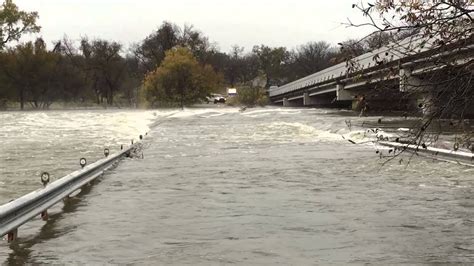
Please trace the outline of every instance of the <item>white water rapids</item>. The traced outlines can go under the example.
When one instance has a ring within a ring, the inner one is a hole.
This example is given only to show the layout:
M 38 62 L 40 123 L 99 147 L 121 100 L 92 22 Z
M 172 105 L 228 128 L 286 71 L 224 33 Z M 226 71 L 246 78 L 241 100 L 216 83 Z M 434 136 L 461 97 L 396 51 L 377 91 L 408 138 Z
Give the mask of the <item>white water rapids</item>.
M 0 260 L 7 264 L 182 264 L 205 265 L 237 264 L 241 265 L 266 264 L 326 265 L 331 264 L 474 264 L 474 169 L 414 156 L 409 164 L 379 158 L 366 128 L 348 128 L 346 121 L 350 120 L 353 125 L 376 123 L 377 118 L 358 117 L 350 112 L 313 109 L 253 108 L 241 113 L 237 108 L 208 108 L 203 109 L 136 111 L 109 110 L 89 111 L 0 112 L 0 202 L 4 203 L 40 187 L 39 174 L 46 170 L 56 179 L 79 168 L 78 159 L 85 156 L 90 163 L 102 157 L 104 147 L 114 152 L 140 135 L 149 132 L 144 141 L 144 158 L 125 159 L 113 170 L 101 177 L 99 182 L 65 204 L 60 203 L 51 210 L 51 219 L 45 223 L 38 219 L 20 227 L 18 244 L 10 246 L 4 241 L 0 244 Z M 362 144 L 353 145 L 347 139 Z

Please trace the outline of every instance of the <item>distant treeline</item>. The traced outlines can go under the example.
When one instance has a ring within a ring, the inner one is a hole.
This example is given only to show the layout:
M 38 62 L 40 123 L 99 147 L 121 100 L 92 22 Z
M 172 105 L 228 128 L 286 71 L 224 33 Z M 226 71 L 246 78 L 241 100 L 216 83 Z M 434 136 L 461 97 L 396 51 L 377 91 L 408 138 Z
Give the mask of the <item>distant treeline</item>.
M 146 38 L 128 49 L 124 49 L 122 44 L 111 40 L 82 38 L 79 42 L 66 38 L 56 41 L 50 50 L 40 37 L 33 42 L 21 43 L 11 48 L 4 45 L 11 40 L 5 38 L 0 52 L 0 107 L 4 107 L 11 103 L 19 103 L 21 108 L 47 109 L 54 102 L 81 104 L 92 103 L 111 106 L 118 103 L 133 107 L 139 106 L 140 101 L 146 101 L 146 94 L 142 92 L 142 86 L 145 76 L 159 67 L 165 58 L 168 51 L 176 47 L 183 47 L 190 51 L 200 65 L 212 67 L 214 71 L 220 78 L 220 88 L 239 86 L 252 86 L 252 81 L 259 77 L 267 88 L 273 85 L 280 85 L 313 73 L 340 62 L 346 61 L 347 57 L 357 55 L 385 44 L 389 38 L 380 33 L 362 42 L 351 40 L 345 42 L 352 44 L 340 47 L 351 47 L 351 51 L 332 46 L 324 41 L 309 42 L 290 50 L 284 47 L 270 47 L 262 44 L 254 46 L 252 51 L 244 51 L 243 47 L 235 46 L 228 52 L 222 52 L 210 41 L 206 35 L 191 26 L 180 27 L 170 22 L 165 22 Z M 29 22 L 30 33 L 39 32 L 39 27 L 35 25 L 36 13 L 21 13 L 31 16 L 16 19 L 24 24 Z M 5 11 L 11 1 L 6 1 L 1 12 Z M 4 31 L 2 36 L 8 36 Z M 14 35 L 15 31 L 9 33 Z

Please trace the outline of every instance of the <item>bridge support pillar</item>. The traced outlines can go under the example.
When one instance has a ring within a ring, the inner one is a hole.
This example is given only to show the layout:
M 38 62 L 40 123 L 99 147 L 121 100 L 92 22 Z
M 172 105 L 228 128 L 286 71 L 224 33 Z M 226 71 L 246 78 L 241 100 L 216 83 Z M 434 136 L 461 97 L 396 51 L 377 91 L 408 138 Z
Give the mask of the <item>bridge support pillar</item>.
M 414 95 L 414 102 L 413 102 L 424 116 L 428 115 L 435 111 L 436 107 L 435 100 L 433 96 L 434 87 L 422 79 L 412 74 L 412 71 L 409 69 L 400 69 L 399 74 L 400 85 L 399 86 L 401 92 L 405 93 L 409 93 Z
M 321 103 L 321 101 L 319 101 L 314 97 L 309 96 L 309 93 L 304 93 L 303 96 L 303 105 L 306 106 L 310 106 L 317 105 Z
M 309 93 L 304 93 L 303 96 L 303 105 L 306 106 L 311 105 L 311 99 L 309 95 Z
M 348 90 L 346 90 L 344 89 L 344 85 L 340 84 L 339 84 L 337 85 L 336 86 L 336 97 L 337 101 L 351 101 L 355 99 L 357 95 L 354 93 Z
M 336 100 L 334 94 L 322 94 L 310 96 L 309 93 L 304 93 L 303 96 L 303 105 L 306 106 L 320 107 L 324 108 L 335 107 L 340 103 L 336 102 Z
M 291 101 L 287 98 L 283 98 L 283 106 L 286 107 L 296 107 L 301 106 L 301 99 L 295 101 L 296 100 Z M 299 101 L 299 105 L 298 103 Z
M 429 114 L 433 109 L 432 99 L 430 89 L 433 89 L 425 83 L 422 79 L 413 75 L 411 69 L 399 69 L 399 88 L 400 92 L 404 93 L 408 93 L 412 95 L 413 99 L 410 105 L 415 105 L 415 109 L 417 109 L 425 116 Z
M 432 89 L 432 85 L 428 84 L 423 80 L 418 77 L 414 76 L 411 71 L 412 70 L 406 69 L 400 69 L 399 72 L 399 78 L 400 82 L 399 84 L 399 88 L 401 92 L 419 92 L 421 93 Z

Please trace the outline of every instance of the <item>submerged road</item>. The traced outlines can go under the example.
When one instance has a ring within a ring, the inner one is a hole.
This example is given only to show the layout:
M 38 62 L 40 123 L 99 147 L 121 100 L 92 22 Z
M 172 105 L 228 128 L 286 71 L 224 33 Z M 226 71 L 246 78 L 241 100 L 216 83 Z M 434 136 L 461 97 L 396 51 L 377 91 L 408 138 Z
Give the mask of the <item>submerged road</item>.
M 0 257 L 5 263 L 114 264 L 243 264 L 293 264 L 297 265 L 318 264 L 443 264 L 474 263 L 474 169 L 415 157 L 408 166 L 394 161 L 383 165 L 370 144 L 354 145 L 342 139 L 342 135 L 361 140 L 361 132 L 348 130 L 344 120 L 351 119 L 355 124 L 372 118 L 357 118 L 345 113 L 313 109 L 255 109 L 241 113 L 236 109 L 218 108 L 214 109 L 195 109 L 174 113 L 155 113 L 150 131 L 144 142 L 143 158 L 125 159 L 119 166 L 102 177 L 100 181 L 66 204 L 55 209 L 49 222 L 32 222 L 20 236 L 21 243 L 8 248 L 4 242 L 0 248 Z

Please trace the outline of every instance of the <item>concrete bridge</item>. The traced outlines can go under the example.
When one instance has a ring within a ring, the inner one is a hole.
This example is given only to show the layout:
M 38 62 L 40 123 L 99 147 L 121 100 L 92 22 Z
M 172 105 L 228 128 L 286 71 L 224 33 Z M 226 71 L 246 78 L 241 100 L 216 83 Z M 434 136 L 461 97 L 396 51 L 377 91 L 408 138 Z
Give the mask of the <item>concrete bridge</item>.
M 418 37 L 410 37 L 398 43 L 393 43 L 357 57 L 350 61 L 341 63 L 279 87 L 270 87 L 269 96 L 273 103 L 289 107 L 304 106 L 331 107 L 351 107 L 355 110 L 362 100 L 370 99 L 370 109 L 403 110 L 410 110 L 418 108 L 419 102 L 429 100 L 432 96 L 433 78 L 441 71 L 445 71 L 446 64 L 440 62 L 448 61 L 455 65 L 467 62 L 474 58 L 474 43 L 473 38 L 468 38 L 460 45 L 459 43 L 440 46 L 435 44 L 435 40 Z

